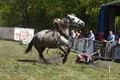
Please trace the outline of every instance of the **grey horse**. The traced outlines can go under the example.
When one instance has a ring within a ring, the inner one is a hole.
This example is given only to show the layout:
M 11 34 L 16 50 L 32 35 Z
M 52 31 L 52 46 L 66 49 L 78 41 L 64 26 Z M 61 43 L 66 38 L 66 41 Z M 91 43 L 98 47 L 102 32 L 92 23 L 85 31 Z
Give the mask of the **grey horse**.
M 27 53 L 31 50 L 33 45 L 34 45 L 34 46 L 37 50 L 39 54 L 39 58 L 40 60 L 42 59 L 46 64 L 47 62 L 48 61 L 44 58 L 43 54 L 43 51 L 47 48 L 58 48 L 64 52 L 63 61 L 62 59 L 63 64 L 67 61 L 67 57 L 70 51 L 70 42 L 68 41 L 69 37 L 69 30 L 70 26 L 75 26 L 79 27 L 81 26 L 85 26 L 85 23 L 80 19 L 75 16 L 71 15 L 67 15 L 66 17 L 61 19 L 57 18 L 53 19 L 53 22 L 55 26 L 54 25 L 54 29 L 49 29 L 43 30 L 34 35 L 33 39 L 32 39 L 27 48 L 25 52 L 26 53 Z

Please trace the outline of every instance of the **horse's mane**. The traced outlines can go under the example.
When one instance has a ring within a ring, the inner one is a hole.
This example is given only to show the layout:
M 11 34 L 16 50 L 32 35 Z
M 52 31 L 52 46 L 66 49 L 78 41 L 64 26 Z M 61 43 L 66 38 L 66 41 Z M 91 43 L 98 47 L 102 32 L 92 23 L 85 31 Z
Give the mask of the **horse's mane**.
M 54 20 L 53 18 L 53 23 L 54 27 L 58 27 L 67 28 L 69 27 L 69 20 L 66 18 L 58 19 L 60 18 L 55 18 Z
M 58 18 L 54 18 L 53 21 L 54 29 L 58 31 L 59 32 L 61 32 L 59 33 L 63 35 L 63 36 L 68 38 L 69 37 L 66 33 L 65 35 L 65 32 L 62 30 L 68 28 L 69 27 L 69 23 L 67 18 L 61 18 L 63 19 Z

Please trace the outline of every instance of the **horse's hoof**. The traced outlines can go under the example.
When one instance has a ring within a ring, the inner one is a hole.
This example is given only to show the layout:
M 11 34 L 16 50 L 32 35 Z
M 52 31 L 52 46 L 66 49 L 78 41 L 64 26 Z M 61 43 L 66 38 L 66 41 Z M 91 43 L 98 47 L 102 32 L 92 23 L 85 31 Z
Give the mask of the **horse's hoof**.
M 65 64 L 66 60 L 63 60 L 62 63 Z
M 48 64 L 52 64 L 50 62 L 46 61 L 43 63 Z
M 61 54 L 61 57 L 64 57 L 64 54 Z

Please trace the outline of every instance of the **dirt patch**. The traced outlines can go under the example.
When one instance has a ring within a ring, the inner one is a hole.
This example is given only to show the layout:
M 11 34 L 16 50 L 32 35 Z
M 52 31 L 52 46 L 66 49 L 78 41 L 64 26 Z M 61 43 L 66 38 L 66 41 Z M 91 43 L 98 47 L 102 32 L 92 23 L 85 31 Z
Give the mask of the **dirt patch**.
M 62 62 L 62 58 L 63 59 L 61 54 L 55 54 L 51 56 L 47 59 L 48 62 L 52 64 L 55 63 Z
M 91 65 L 96 68 L 101 68 L 108 69 L 109 67 L 110 66 L 111 66 L 113 62 L 112 61 L 108 61 L 99 60 L 95 61 L 92 63 L 91 64 Z
M 63 62 L 62 61 L 63 58 L 61 54 L 54 54 L 50 56 L 48 56 L 50 57 L 46 59 L 47 63 L 45 63 L 42 59 L 40 60 L 36 60 L 32 59 L 34 60 L 22 59 L 21 59 L 16 60 L 20 62 L 24 62 L 37 63 L 41 63 L 45 64 L 43 63 L 47 64 L 51 64 Z

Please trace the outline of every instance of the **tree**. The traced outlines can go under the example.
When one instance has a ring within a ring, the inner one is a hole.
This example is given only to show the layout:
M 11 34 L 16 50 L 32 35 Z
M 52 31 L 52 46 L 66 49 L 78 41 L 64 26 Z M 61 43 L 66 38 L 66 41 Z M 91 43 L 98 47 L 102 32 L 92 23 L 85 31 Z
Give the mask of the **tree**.
M 53 26 L 52 23 L 53 18 L 57 17 L 62 18 L 67 14 L 72 13 L 76 14 L 76 16 L 83 20 L 86 24 L 86 28 L 88 29 L 92 29 L 96 31 L 98 26 L 98 19 L 100 7 L 101 4 L 106 3 L 113 0 L 1 0 L 0 3 L 0 21 L 1 19 L 0 25 L 3 26 L 12 26 L 29 27 L 34 28 L 38 31 L 42 29 L 44 29 L 49 28 Z

